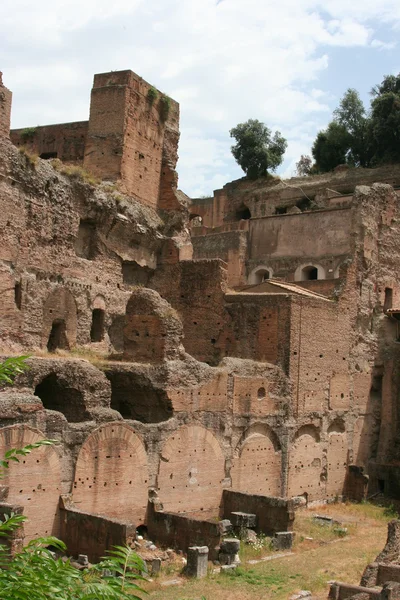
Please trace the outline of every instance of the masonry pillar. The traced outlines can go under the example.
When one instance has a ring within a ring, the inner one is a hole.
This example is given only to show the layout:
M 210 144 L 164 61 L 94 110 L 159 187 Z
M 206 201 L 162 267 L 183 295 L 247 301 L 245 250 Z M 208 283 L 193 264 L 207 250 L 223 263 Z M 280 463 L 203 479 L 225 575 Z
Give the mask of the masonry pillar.
M 208 562 L 208 554 L 209 550 L 207 546 L 203 546 L 199 547 L 195 546 L 188 548 L 187 559 L 186 574 L 191 577 L 200 578 L 204 578 L 207 574 Z
M 10 134 L 11 102 L 12 104 L 12 92 L 7 88 L 3 85 L 2 76 L 2 72 L 0 72 L 0 137 L 4 137 L 9 138 Z

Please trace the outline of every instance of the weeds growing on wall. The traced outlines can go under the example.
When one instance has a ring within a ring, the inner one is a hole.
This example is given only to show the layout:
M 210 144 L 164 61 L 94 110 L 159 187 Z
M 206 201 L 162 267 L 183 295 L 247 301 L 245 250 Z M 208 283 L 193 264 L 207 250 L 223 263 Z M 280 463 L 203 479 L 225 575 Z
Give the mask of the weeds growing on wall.
M 162 95 L 160 101 L 160 116 L 162 121 L 165 122 L 168 118 L 171 106 L 171 98 L 165 95 Z
M 35 127 L 30 127 L 23 129 L 23 130 L 20 135 L 21 139 L 26 143 L 26 142 L 31 140 L 34 138 L 37 128 Z
M 99 184 L 100 180 L 82 167 L 78 165 L 69 165 L 64 163 L 58 159 L 53 159 L 51 163 L 54 169 L 63 174 L 73 179 L 82 181 L 90 185 L 95 186 Z
M 31 167 L 35 167 L 37 165 L 38 161 L 39 158 L 37 154 L 30 152 L 25 146 L 21 146 L 18 150 L 20 155 L 24 157 L 26 162 L 26 165 Z
M 156 88 L 152 86 L 151 86 L 148 91 L 147 94 L 147 98 L 150 105 L 151 105 L 157 100 L 158 96 L 158 92 Z

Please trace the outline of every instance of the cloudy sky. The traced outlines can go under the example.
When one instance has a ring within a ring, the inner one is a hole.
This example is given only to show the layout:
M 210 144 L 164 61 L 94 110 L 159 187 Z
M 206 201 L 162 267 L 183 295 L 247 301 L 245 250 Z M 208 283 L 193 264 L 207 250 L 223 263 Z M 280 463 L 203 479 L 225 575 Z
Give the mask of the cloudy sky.
M 93 74 L 112 70 L 131 69 L 181 103 L 181 132 L 179 170 L 181 188 L 191 196 L 204 195 L 243 174 L 231 156 L 229 130 L 238 123 L 253 117 L 263 121 L 271 128 L 280 130 L 290 143 L 280 172 L 287 176 L 294 174 L 296 161 L 302 153 L 308 153 L 317 131 L 325 126 L 340 98 L 348 87 L 356 87 L 369 104 L 369 90 L 386 74 L 399 72 L 400 0 L 39 0 L 1 0 L 0 68 L 5 84 L 14 92 L 12 126 L 21 127 L 87 119 Z

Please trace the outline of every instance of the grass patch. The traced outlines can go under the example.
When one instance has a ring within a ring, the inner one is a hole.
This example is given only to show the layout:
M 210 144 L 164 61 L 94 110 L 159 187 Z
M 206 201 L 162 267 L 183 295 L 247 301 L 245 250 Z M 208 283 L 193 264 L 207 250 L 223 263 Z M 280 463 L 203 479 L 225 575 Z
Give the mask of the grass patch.
M 64 163 L 58 159 L 52 159 L 51 163 L 54 169 L 63 174 L 73 179 L 82 181 L 90 185 L 95 186 L 100 184 L 101 180 L 86 170 L 82 167 L 78 165 L 69 165 Z
M 358 504 L 347 503 L 327 505 L 297 511 L 294 526 L 296 537 L 292 554 L 251 565 L 244 563 L 251 558 L 259 558 L 275 554 L 267 547 L 258 550 L 242 543 L 241 554 L 242 565 L 235 571 L 218 574 L 211 572 L 205 579 L 198 581 L 185 580 L 182 586 L 161 588 L 161 582 L 175 576 L 162 574 L 161 578 L 145 587 L 149 592 L 149 600 L 200 600 L 202 596 L 209 600 L 283 600 L 302 589 L 310 590 L 314 598 L 326 600 L 328 592 L 328 580 L 339 580 L 358 585 L 361 575 L 366 565 L 374 560 L 376 556 L 382 549 L 386 541 L 387 523 L 392 517 L 392 510 L 368 503 Z M 341 525 L 325 526 L 313 521 L 313 514 L 327 515 L 339 521 Z M 347 528 L 347 535 L 341 539 L 338 529 Z
M 36 167 L 39 158 L 38 155 L 28 150 L 25 146 L 22 146 L 18 148 L 18 150 L 19 154 L 24 157 L 27 166 L 34 167 L 32 168 Z

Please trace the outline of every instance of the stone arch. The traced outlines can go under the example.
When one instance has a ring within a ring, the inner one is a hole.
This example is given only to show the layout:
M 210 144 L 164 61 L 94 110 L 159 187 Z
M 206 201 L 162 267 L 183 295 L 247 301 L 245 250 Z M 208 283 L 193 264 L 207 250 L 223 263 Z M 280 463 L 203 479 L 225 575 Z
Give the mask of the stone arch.
M 179 357 L 183 335 L 183 326 L 178 314 L 167 301 L 162 298 L 156 291 L 146 288 L 137 288 L 132 294 L 128 302 L 126 310 L 126 323 L 124 329 L 124 352 L 125 358 L 139 362 L 158 362 L 166 359 L 173 360 Z
M 144 445 L 139 437 L 132 428 L 125 424 L 117 422 L 112 422 L 101 426 L 89 435 L 80 450 L 76 465 L 72 496 L 73 500 L 83 512 L 100 514 L 111 518 L 126 519 L 132 522 L 144 522 L 146 512 L 148 493 L 148 472 L 147 457 Z
M 347 471 L 348 453 L 348 448 L 347 437 L 344 423 L 342 419 L 335 419 L 330 425 L 328 429 L 327 469 L 327 479 L 326 492 L 328 496 L 335 496 L 343 494 L 345 480 Z
M 42 345 L 47 346 L 49 351 L 53 351 L 58 348 L 69 349 L 75 345 L 77 332 L 77 308 L 75 300 L 71 292 L 67 289 L 63 287 L 58 287 L 50 293 L 44 305 L 43 314 Z
M 1 483 L 6 489 L 5 501 L 10 504 L 23 505 L 27 520 L 24 526 L 26 543 L 39 536 L 59 536 L 59 499 L 61 491 L 61 474 L 60 461 L 57 451 L 54 446 L 44 446 L 33 450 L 29 455 L 20 458 L 20 463 L 11 462 L 9 469 L 5 470 Z M 4 456 L 5 452 L 12 448 L 20 448 L 47 438 L 44 433 L 25 425 L 16 425 L 0 429 L 0 455 Z
M 282 454 L 279 440 L 275 432 L 268 427 L 261 426 L 248 429 L 238 446 L 231 470 L 232 488 L 236 490 L 248 493 L 265 495 L 270 496 L 281 496 L 281 480 Z
M 190 425 L 182 427 L 168 438 L 162 450 L 158 479 L 158 486 L 160 499 L 166 511 L 177 512 L 216 512 L 220 504 L 222 492 L 222 483 L 225 476 L 224 466 L 225 462 L 223 453 L 217 438 L 209 431 L 201 426 Z
M 318 264 L 306 263 L 299 266 L 296 270 L 294 276 L 294 280 L 298 281 L 321 280 L 326 278 L 325 268 Z
M 289 458 L 289 495 L 291 496 L 307 494 L 310 500 L 318 498 L 324 495 L 324 490 L 322 486 L 322 450 L 320 442 L 320 433 L 318 428 L 311 424 L 307 424 L 299 428 L 295 435 L 290 449 Z
M 93 301 L 92 306 L 92 310 L 97 309 L 105 311 L 106 309 L 106 301 L 103 295 L 97 295 Z
M 261 265 L 252 270 L 248 278 L 248 284 L 259 284 L 263 282 L 273 278 L 273 270 L 270 266 Z

